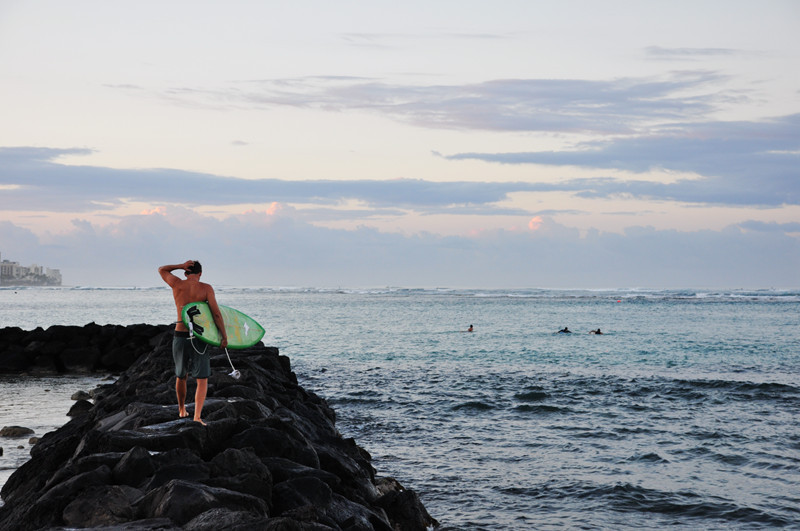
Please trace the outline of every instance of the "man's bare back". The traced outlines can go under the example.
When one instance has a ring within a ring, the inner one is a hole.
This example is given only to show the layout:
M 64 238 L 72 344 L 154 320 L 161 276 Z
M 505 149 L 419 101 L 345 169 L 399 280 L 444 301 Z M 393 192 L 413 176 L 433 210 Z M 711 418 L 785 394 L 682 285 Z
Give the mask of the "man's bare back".
M 181 280 L 172 287 L 173 295 L 176 306 L 178 319 L 176 326 L 176 330 L 186 331 L 187 329 L 181 318 L 181 313 L 184 306 L 193 302 L 207 302 L 210 298 L 214 299 L 214 292 L 210 285 L 199 281 L 191 277 L 186 280 Z
M 223 337 L 222 349 L 227 345 L 227 339 L 224 334 L 224 325 L 212 286 L 199 280 L 200 274 L 194 274 L 190 272 L 195 263 L 192 259 L 181 264 L 167 265 L 159 267 L 159 273 L 163 279 L 172 289 L 177 312 L 176 331 L 188 331 L 182 320 L 181 315 L 182 310 L 185 305 L 194 302 L 207 302 L 218 328 L 222 331 Z M 184 269 L 187 279 L 181 279 L 171 272 L 178 269 Z

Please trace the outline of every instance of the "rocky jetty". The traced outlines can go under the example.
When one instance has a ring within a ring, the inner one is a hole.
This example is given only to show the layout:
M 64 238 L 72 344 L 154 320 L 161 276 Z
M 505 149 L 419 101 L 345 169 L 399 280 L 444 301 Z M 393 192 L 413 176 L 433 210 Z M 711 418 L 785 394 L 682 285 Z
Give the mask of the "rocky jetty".
M 403 488 L 395 479 L 377 477 L 369 454 L 351 439 L 343 438 L 335 428 L 335 412 L 318 396 L 299 387 L 288 358 L 279 354 L 277 349 L 263 346 L 229 353 L 242 378 L 232 378 L 225 353 L 210 348 L 212 374 L 203 414 L 207 426 L 178 416 L 171 359 L 171 334 L 166 327 L 153 327 L 149 338 L 136 327 L 113 327 L 115 338 L 89 338 L 93 368 L 106 357 L 109 342 L 135 352 L 133 341 L 149 347 L 114 383 L 99 387 L 64 427 L 44 435 L 31 451 L 32 458 L 12 475 L 1 491 L 5 505 L 0 508 L 0 529 L 148 529 L 316 531 L 337 530 L 421 530 L 437 526 L 414 491 Z M 35 349 L 16 343 L 31 358 L 48 355 L 58 370 L 64 362 L 64 352 L 73 347 L 55 331 L 48 340 L 65 344 L 49 350 L 44 339 Z M 104 327 L 91 328 L 100 335 L 108 335 Z M 193 382 L 191 378 L 187 397 L 193 397 Z
M 116 372 L 126 369 L 141 356 L 154 348 L 162 333 L 169 330 L 169 325 L 153 325 L 141 324 L 125 326 L 117 325 L 99 325 L 92 323 L 83 326 L 52 326 L 46 329 L 39 328 L 29 331 L 16 327 L 0 328 L 0 373 L 50 375 L 72 373 L 88 373 L 100 371 Z

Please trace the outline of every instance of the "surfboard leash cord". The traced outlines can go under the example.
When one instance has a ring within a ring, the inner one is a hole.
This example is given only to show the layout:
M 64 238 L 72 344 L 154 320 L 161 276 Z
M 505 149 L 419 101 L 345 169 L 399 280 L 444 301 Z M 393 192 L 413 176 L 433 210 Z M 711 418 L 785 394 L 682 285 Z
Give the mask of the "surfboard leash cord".
M 224 350 L 229 361 L 232 371 L 229 375 L 238 380 L 241 376 L 241 375 L 240 371 L 236 370 L 232 363 L 227 347 Z
M 196 325 L 190 320 L 188 324 L 189 332 L 189 336 L 190 342 L 192 346 L 196 353 L 203 355 L 207 352 L 208 344 L 205 344 L 205 348 L 202 352 L 198 350 L 194 344 L 194 329 Z M 199 332 L 202 333 L 202 328 Z
M 208 349 L 208 345 L 206 342 L 203 352 L 199 351 L 194 344 L 194 328 L 198 326 L 195 325 L 191 319 L 188 323 L 189 333 L 190 342 L 195 352 L 201 355 L 205 355 Z M 230 365 L 232 369 L 232 372 L 228 374 L 237 380 L 241 377 L 241 373 L 234 367 L 226 346 L 225 352 Z M 202 334 L 202 328 L 201 331 Z

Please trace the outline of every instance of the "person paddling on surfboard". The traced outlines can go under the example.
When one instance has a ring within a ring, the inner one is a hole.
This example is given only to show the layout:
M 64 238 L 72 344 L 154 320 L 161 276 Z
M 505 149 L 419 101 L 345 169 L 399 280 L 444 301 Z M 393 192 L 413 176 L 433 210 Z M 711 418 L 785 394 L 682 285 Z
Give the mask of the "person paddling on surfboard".
M 188 416 L 185 405 L 187 386 L 187 378 L 189 370 L 197 382 L 195 402 L 194 420 L 204 425 L 201 415 L 207 392 L 207 381 L 211 373 L 209 356 L 197 352 L 191 344 L 189 333 L 181 318 L 181 310 L 185 305 L 195 302 L 206 302 L 211 310 L 215 323 L 222 335 L 220 348 L 226 348 L 228 341 L 225 332 L 224 321 L 216 300 L 214 291 L 211 285 L 201 282 L 202 267 L 199 261 L 188 260 L 182 264 L 165 265 L 158 268 L 158 272 L 164 281 L 171 287 L 178 314 L 172 347 L 176 378 L 176 392 L 179 409 L 179 416 L 183 418 Z M 186 279 L 182 279 L 171 272 L 183 269 Z

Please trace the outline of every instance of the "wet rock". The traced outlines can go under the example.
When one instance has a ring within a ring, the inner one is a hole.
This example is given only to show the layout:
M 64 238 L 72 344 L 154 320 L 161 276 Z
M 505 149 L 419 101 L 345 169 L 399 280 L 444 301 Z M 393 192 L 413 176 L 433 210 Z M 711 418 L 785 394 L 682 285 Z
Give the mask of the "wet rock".
M 23 351 L 22 347 L 18 345 L 10 345 L 4 349 L 0 355 L 0 373 L 13 373 L 18 374 L 23 372 L 31 365 L 31 359 L 29 355 Z
M 52 358 L 58 355 L 63 351 L 66 346 L 66 342 L 53 338 L 51 335 L 51 339 L 45 343 L 39 350 L 43 355 L 48 356 Z
M 33 340 L 28 342 L 22 350 L 27 354 L 45 354 L 44 350 L 47 345 L 46 341 L 38 340 Z
M 73 348 L 67 349 L 60 353 L 57 359 L 65 369 L 65 372 L 83 374 L 92 372 L 98 364 L 101 354 L 100 350 L 94 346 L 87 348 Z
M 265 426 L 255 426 L 236 435 L 231 441 L 231 446 L 235 448 L 253 448 L 257 455 L 267 457 L 282 457 L 313 468 L 319 468 L 319 460 L 316 453 L 305 438 L 293 430 L 288 432 Z
M 74 476 L 52 487 L 43 494 L 37 497 L 26 513 L 24 520 L 26 524 L 18 527 L 12 525 L 8 528 L 41 528 L 51 526 L 56 522 L 59 526 L 63 522 L 62 515 L 63 511 L 70 503 L 84 495 L 87 490 L 97 488 L 104 489 L 108 487 L 111 477 L 111 470 L 106 466 L 102 466 L 96 469 Z
M 35 357 L 33 364 L 29 366 L 29 373 L 37 375 L 54 375 L 59 373 L 59 369 L 52 356 L 42 354 Z
M 71 400 L 75 401 L 84 400 L 88 400 L 92 397 L 91 396 L 88 392 L 82 390 L 78 390 L 80 391 L 77 391 L 71 396 Z
M 113 478 L 116 483 L 122 485 L 126 485 L 135 487 L 140 485 L 149 477 L 154 475 L 156 471 L 155 463 L 149 452 L 141 446 L 134 446 L 124 455 L 114 467 L 112 471 Z
M 1 329 L 0 330 L 0 346 L 10 344 L 15 344 L 20 342 L 27 334 L 27 332 L 18 327 L 6 327 Z
M 244 450 L 228 448 L 214 457 L 210 463 L 210 478 L 206 483 L 212 486 L 225 488 L 246 494 L 263 497 L 265 500 L 269 500 L 271 506 L 273 483 L 273 478 L 267 466 L 250 449 Z
M 377 505 L 385 510 L 390 519 L 401 529 L 423 529 L 438 526 L 438 521 L 431 517 L 423 505 L 417 493 L 411 490 L 402 489 L 401 485 L 399 489 L 389 491 L 377 500 Z
M 264 517 L 259 517 L 248 511 L 238 511 L 225 508 L 215 508 L 206 511 L 195 517 L 182 527 L 188 531 L 218 531 L 222 529 L 235 529 L 248 530 L 267 529 L 266 524 L 269 520 Z
M 107 485 L 87 489 L 69 503 L 62 512 L 62 519 L 67 526 L 79 528 L 113 526 L 123 524 L 135 519 L 136 513 L 134 502 L 141 497 L 141 491 L 125 486 Z
M 282 482 L 292 478 L 309 477 L 314 477 L 323 481 L 333 489 L 338 489 L 341 484 L 341 479 L 334 474 L 323 470 L 305 466 L 287 459 L 276 457 L 266 457 L 261 459 L 269 469 L 275 483 Z
M 314 477 L 303 477 L 286 480 L 275 485 L 273 500 L 275 504 L 275 510 L 278 514 L 282 514 L 288 511 L 309 505 L 322 508 L 327 508 L 332 501 L 333 491 L 328 485 L 319 479 Z
M 35 432 L 31 429 L 26 427 L 16 426 L 4 426 L 0 431 L 0 437 L 5 437 L 14 438 L 27 436 L 32 434 Z
M 204 513 L 210 509 L 221 508 L 237 511 L 245 511 L 260 516 L 267 516 L 267 510 L 266 503 L 261 499 L 254 496 L 247 495 L 224 489 L 206 486 L 200 483 L 181 480 L 172 480 L 165 485 L 149 492 L 139 502 L 139 512 L 141 516 L 153 518 L 164 517 L 168 518 L 177 525 L 184 525 L 194 518 Z
M 68 410 L 67 416 L 72 417 L 78 416 L 87 413 L 93 406 L 93 404 L 87 400 L 77 400 L 73 406 Z
M 155 471 L 146 483 L 142 490 L 151 491 L 161 487 L 169 482 L 178 480 L 190 482 L 202 483 L 210 478 L 210 467 L 196 455 L 191 452 L 185 452 L 180 450 L 170 452 L 157 456 Z

